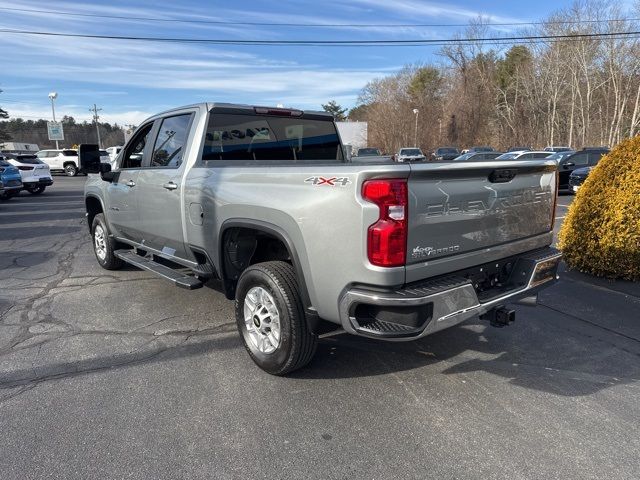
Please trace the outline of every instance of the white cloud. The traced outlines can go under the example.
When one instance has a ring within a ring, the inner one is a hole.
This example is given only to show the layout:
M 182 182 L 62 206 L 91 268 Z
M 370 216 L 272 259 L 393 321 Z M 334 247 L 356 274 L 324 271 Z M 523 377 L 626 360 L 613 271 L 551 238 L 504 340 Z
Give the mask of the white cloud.
M 417 24 L 417 19 L 429 19 L 442 18 L 464 22 L 475 19 L 481 16 L 485 19 L 497 23 L 507 23 L 522 22 L 523 20 L 512 17 L 494 14 L 481 9 L 475 10 L 460 7 L 450 4 L 446 4 L 435 2 L 426 2 L 415 0 L 396 0 L 392 1 L 384 0 L 351 0 L 355 3 L 375 8 L 377 10 L 386 10 L 398 14 L 402 14 L 411 19 Z

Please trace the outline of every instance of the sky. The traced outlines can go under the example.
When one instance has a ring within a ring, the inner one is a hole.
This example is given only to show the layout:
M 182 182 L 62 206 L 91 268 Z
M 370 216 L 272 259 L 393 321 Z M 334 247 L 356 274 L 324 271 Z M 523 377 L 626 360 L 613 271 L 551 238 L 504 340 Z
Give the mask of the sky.
M 374 47 L 249 46 L 166 43 L 22 35 L 0 32 L 0 104 L 13 117 L 51 119 L 51 107 L 47 93 L 57 91 L 56 116 L 70 115 L 79 120 L 91 119 L 89 108 L 95 103 L 101 109 L 100 120 L 122 124 L 137 124 L 150 115 L 173 107 L 205 101 L 274 105 L 279 104 L 304 109 L 321 109 L 320 104 L 332 99 L 347 108 L 354 105 L 361 90 L 370 80 L 391 74 L 408 64 L 441 61 L 434 46 Z M 0 0 L 0 29 L 9 29 L 102 35 L 257 40 L 331 40 L 449 38 L 464 27 L 297 27 L 217 24 L 204 22 L 235 22 L 313 24 L 464 24 L 481 16 L 491 23 L 536 22 L 571 2 L 560 0 L 539 0 L 535 2 L 453 0 L 437 2 L 417 0 L 253 0 L 249 2 L 209 1 L 96 1 L 92 2 L 56 1 Z M 13 10 L 44 10 L 89 15 L 79 16 Z M 494 33 L 508 33 L 519 27 L 497 26 Z M 93 15 L 121 17 L 105 18 Z

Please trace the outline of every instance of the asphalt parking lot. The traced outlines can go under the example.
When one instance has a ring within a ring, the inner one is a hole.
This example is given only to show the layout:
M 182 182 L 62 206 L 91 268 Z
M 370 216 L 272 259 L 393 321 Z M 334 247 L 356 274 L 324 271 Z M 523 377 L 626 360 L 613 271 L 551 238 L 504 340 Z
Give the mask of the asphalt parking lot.
M 412 343 L 385 343 L 341 335 L 322 340 L 312 364 L 287 378 L 272 377 L 259 370 L 245 353 L 235 329 L 231 305 L 214 287 L 188 292 L 131 267 L 114 273 L 101 270 L 94 258 L 84 217 L 82 191 L 85 178 L 55 177 L 55 185 L 40 196 L 22 195 L 0 205 L 0 476 L 3 480 L 39 478 L 350 478 L 616 478 L 640 478 L 640 285 L 596 279 L 574 272 L 563 272 L 560 283 L 542 294 L 538 308 L 517 307 L 517 320 L 512 327 L 497 329 L 475 320 Z M 560 196 L 557 215 L 562 222 L 572 196 Z

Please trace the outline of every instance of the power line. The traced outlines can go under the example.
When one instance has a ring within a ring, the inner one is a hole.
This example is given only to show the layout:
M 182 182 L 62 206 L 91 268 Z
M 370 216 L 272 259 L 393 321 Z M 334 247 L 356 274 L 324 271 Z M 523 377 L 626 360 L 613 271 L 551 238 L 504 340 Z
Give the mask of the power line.
M 385 28 L 438 27 L 466 27 L 470 24 L 420 23 L 405 24 L 401 23 L 392 24 L 388 23 L 378 24 L 352 23 L 298 23 L 264 22 L 248 22 L 213 20 L 204 20 L 134 16 L 126 16 L 99 14 L 71 12 L 67 11 L 0 7 L 0 10 L 24 13 L 39 13 L 60 15 L 82 17 L 127 20 L 140 20 L 144 21 L 198 24 L 242 26 L 262 26 L 320 28 Z M 638 21 L 640 18 L 622 18 L 618 19 L 571 20 L 561 21 L 515 22 L 487 22 L 485 26 L 507 26 L 544 25 L 549 24 L 562 25 L 591 24 L 633 21 Z M 479 15 L 479 18 L 490 18 L 490 16 Z
M 0 33 L 32 35 L 58 37 L 137 41 L 171 43 L 231 45 L 270 46 L 415 46 L 432 45 L 440 46 L 450 44 L 486 42 L 500 42 L 504 43 L 523 42 L 529 42 L 533 43 L 562 40 L 572 40 L 606 38 L 620 39 L 635 38 L 640 35 L 640 31 L 568 34 L 554 35 L 521 36 L 474 38 L 424 39 L 398 40 L 385 39 L 381 40 L 243 40 L 221 39 L 200 39 L 173 37 L 154 37 L 81 34 L 10 29 L 0 29 Z

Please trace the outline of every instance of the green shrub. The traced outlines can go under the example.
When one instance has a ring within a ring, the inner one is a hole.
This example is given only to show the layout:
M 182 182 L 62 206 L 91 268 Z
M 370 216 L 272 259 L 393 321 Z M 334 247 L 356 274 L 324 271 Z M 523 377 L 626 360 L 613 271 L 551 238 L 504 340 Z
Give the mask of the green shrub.
M 619 144 L 597 164 L 579 190 L 568 212 L 559 235 L 559 247 L 563 252 L 565 260 L 570 267 L 599 276 L 632 280 L 640 280 L 640 135 Z

